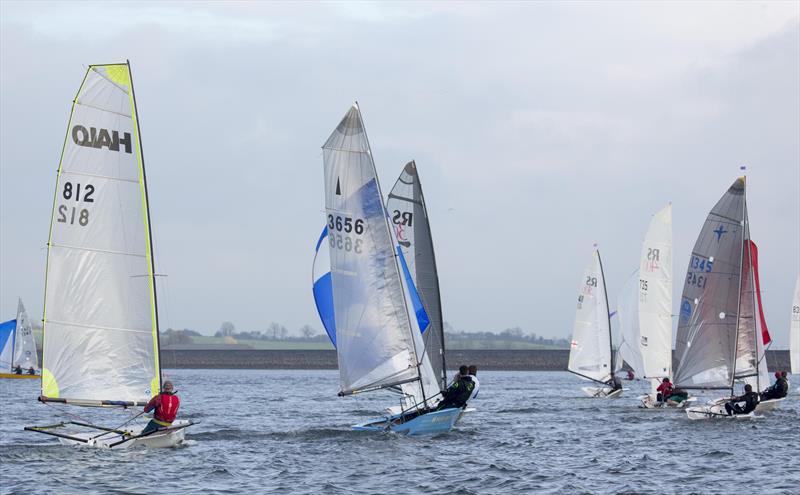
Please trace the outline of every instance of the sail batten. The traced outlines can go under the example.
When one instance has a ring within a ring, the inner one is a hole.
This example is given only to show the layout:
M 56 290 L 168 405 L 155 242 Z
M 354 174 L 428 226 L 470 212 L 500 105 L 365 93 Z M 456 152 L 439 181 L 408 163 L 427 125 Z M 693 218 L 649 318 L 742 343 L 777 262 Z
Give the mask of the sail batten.
M 82 403 L 101 401 L 141 403 L 158 393 L 161 381 L 158 354 L 158 329 L 152 249 L 144 167 L 135 100 L 129 65 L 125 63 L 89 67 L 73 103 L 57 177 L 48 247 L 43 322 L 43 349 L 42 396 L 59 402 Z

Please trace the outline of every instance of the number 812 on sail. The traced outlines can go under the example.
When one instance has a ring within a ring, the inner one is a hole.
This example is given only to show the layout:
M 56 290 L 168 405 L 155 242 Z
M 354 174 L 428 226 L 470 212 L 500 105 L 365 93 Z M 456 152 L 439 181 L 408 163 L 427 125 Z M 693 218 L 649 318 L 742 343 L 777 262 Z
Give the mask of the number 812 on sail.
M 89 209 L 80 209 L 74 206 L 70 209 L 67 205 L 61 204 L 58 208 L 58 222 L 73 225 L 77 222 L 81 226 L 86 226 L 89 222 Z M 66 201 L 73 200 L 77 202 L 94 203 L 92 195 L 95 191 L 93 184 L 86 184 L 83 189 L 83 195 L 81 198 L 81 184 L 77 183 L 73 186 L 72 182 L 65 182 L 62 192 L 62 196 Z

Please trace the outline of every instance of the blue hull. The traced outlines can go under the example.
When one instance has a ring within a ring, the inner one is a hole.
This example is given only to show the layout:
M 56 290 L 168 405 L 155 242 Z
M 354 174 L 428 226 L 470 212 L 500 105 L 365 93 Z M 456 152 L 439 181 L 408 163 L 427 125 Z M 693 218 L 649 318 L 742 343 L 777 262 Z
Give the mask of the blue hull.
M 353 426 L 353 429 L 359 431 L 381 431 L 390 430 L 394 432 L 412 435 L 429 435 L 447 432 L 452 429 L 462 413 L 462 409 L 458 408 L 450 408 L 439 411 L 429 412 L 406 421 L 402 421 L 402 415 L 398 415 L 387 417 Z

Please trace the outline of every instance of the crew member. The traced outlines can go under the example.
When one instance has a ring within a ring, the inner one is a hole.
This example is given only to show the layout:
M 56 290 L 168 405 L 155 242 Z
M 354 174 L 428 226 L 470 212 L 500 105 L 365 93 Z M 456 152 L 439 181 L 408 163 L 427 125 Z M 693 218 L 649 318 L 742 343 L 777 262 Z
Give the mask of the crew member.
M 30 375 L 35 375 L 35 371 L 33 367 L 32 366 L 28 368 L 27 374 Z
M 672 396 L 673 392 L 673 385 L 668 377 L 664 377 L 660 385 L 656 388 L 657 394 L 657 402 L 665 402 Z
M 776 382 L 761 393 L 761 400 L 765 400 L 776 399 L 786 397 L 789 387 L 786 372 L 777 371 L 775 372 Z
M 18 363 L 14 368 L 14 374 L 21 375 L 22 373 L 22 369 L 20 365 Z
M 475 386 L 474 382 L 469 378 L 469 368 L 463 364 L 459 369 L 458 379 L 453 382 L 447 390 L 442 393 L 443 399 L 439 404 L 437 408 L 439 410 L 456 407 L 463 408 L 469 399 Z
M 725 404 L 725 408 L 729 416 L 731 415 L 748 414 L 753 411 L 754 411 L 759 402 L 759 394 L 752 391 L 752 386 L 749 384 L 745 384 L 745 394 L 741 396 L 732 398 L 730 401 Z M 745 406 L 741 406 L 739 402 L 744 402 Z
M 154 411 L 153 418 L 142 431 L 140 435 L 145 435 L 162 428 L 169 427 L 175 419 L 181 402 L 175 393 L 173 385 L 171 381 L 165 381 L 162 387 L 162 392 L 158 395 L 152 398 L 144 408 L 144 413 Z
M 480 385 L 479 381 L 476 376 L 477 374 L 477 365 L 470 365 L 468 368 L 468 375 L 473 383 L 474 387 L 472 392 L 468 400 L 469 401 L 477 397 L 479 391 Z

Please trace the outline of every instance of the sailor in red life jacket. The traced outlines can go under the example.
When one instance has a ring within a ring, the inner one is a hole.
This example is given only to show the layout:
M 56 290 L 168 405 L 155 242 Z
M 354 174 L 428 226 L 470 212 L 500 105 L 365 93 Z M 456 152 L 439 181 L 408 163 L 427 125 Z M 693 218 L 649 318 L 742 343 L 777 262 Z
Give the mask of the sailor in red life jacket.
M 666 402 L 673 393 L 673 386 L 668 377 L 664 377 L 662 382 L 657 388 L 657 402 Z
M 152 398 L 144 408 L 144 412 L 146 413 L 154 410 L 153 418 L 142 431 L 139 435 L 145 435 L 162 428 L 169 427 L 175 419 L 180 404 L 180 400 L 175 394 L 173 385 L 171 381 L 165 381 L 162 387 L 162 392 L 158 395 Z

